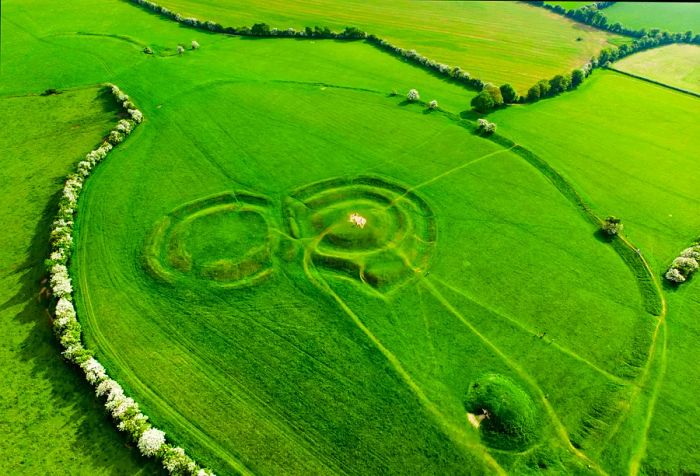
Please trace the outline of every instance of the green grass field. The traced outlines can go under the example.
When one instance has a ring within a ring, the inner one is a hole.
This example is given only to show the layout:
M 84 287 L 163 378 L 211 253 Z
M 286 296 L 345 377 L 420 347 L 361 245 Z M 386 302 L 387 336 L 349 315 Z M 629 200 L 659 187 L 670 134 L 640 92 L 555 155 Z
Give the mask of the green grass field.
M 0 394 L 0 449 L 7 474 L 132 474 L 157 472 L 157 468 L 125 447 L 125 439 L 114 431 L 112 425 L 81 376 L 62 360 L 51 330 L 46 306 L 43 262 L 45 258 L 50 227 L 63 177 L 70 171 L 75 161 L 96 144 L 115 121 L 116 104 L 96 86 L 66 92 L 57 96 L 41 97 L 37 95 L 0 96 L 0 141 L 3 170 L 0 180 L 0 215 L 4 224 L 0 253 L 0 331 L 4 342 L 0 349 L 0 380 L 3 390 Z
M 696 161 L 700 134 L 700 124 L 692 119 L 700 114 L 700 99 L 610 71 L 598 71 L 575 94 L 563 95 L 555 101 L 543 101 L 527 107 L 514 107 L 492 114 L 493 118 L 514 140 L 526 144 L 566 175 L 584 192 L 599 214 L 621 216 L 627 224 L 626 234 L 643 249 L 648 251 L 657 271 L 663 270 L 678 252 L 696 237 L 700 228 L 699 200 L 695 178 L 700 171 L 700 162 Z M 580 132 L 585 123 L 595 117 L 597 127 L 584 134 Z M 616 111 L 616 114 L 600 115 L 602 110 Z M 644 125 L 639 124 L 639 118 L 644 118 Z
M 359 27 L 406 49 L 415 49 L 422 54 L 437 61 L 462 68 L 474 76 L 499 85 L 508 82 L 523 93 L 536 82 L 581 66 L 611 41 L 616 41 L 622 37 L 590 28 L 541 9 L 515 2 L 423 2 L 397 1 L 367 2 L 356 0 L 331 1 L 327 0 L 299 1 L 268 0 L 251 3 L 239 0 L 214 1 L 210 0 L 167 0 L 162 4 L 184 15 L 216 21 L 226 26 L 240 26 L 263 22 L 282 29 L 319 25 L 339 30 L 349 25 Z
M 700 32 L 700 4 L 692 2 L 615 2 L 617 3 L 605 9 L 604 13 L 610 23 L 619 22 L 629 28 L 639 29 L 644 28 L 648 30 L 655 28 L 672 32 L 684 33 L 689 30 L 695 33 Z
M 678 88 L 700 93 L 700 47 L 693 45 L 670 45 L 665 47 L 648 50 L 628 57 L 615 63 L 613 67 L 619 70 L 666 84 Z
M 44 318 L 46 303 L 34 301 L 60 178 L 116 121 L 112 99 L 96 84 L 113 81 L 131 96 L 147 119 L 90 177 L 80 198 L 71 271 L 86 344 L 168 438 L 218 474 L 640 474 L 697 472 L 697 408 L 692 366 L 697 359 L 698 286 L 694 281 L 679 290 L 663 288 L 668 313 L 636 254 L 620 240 L 605 239 L 577 200 L 578 192 L 598 216 L 621 215 L 627 235 L 658 274 L 699 232 L 697 98 L 609 71 L 598 71 L 576 91 L 531 105 L 510 107 L 490 115 L 500 134 L 491 140 L 478 136 L 465 113 L 472 93 L 362 43 L 239 38 L 188 29 L 119 0 L 84 0 L 58 5 L 47 0 L 3 2 L 1 103 L 3 160 L 10 164 L 4 176 L 3 210 L 12 226 L 0 255 L 7 276 L 4 333 L 12 339 L 0 380 L 15 393 L 2 393 L 2 410 L 9 409 L 8 430 L 27 425 L 20 438 L 7 437 L 2 454 L 10 455 L 11 473 L 151 474 L 157 470 L 129 451 L 75 371 L 61 362 Z M 439 26 L 451 34 L 478 34 L 510 45 L 502 62 L 521 70 L 524 59 L 518 22 L 533 21 L 551 42 L 566 29 L 586 36 L 585 47 L 598 34 L 574 30 L 568 21 L 522 4 L 426 4 L 389 24 L 389 7 L 355 5 L 342 16 L 293 2 L 283 15 L 275 3 L 240 12 L 238 24 L 333 18 L 340 27 L 353 18 L 400 35 L 424 25 L 431 39 Z M 422 100 L 438 99 L 440 110 L 403 100 L 408 88 L 418 88 Z M 187 2 L 207 19 L 235 12 Z M 551 48 L 555 68 L 574 58 L 567 47 Z M 480 10 L 458 29 L 445 14 Z M 202 47 L 178 57 L 175 46 L 194 40 Z M 513 21 L 491 33 L 496 10 Z M 47 98 L 35 95 L 49 87 L 70 90 Z M 537 69 L 507 76 L 515 84 Z M 349 222 L 355 213 L 367 219 L 361 227 Z
M 623 217 L 626 235 L 645 252 L 660 277 L 674 257 L 696 237 L 700 228 L 700 198 L 694 178 L 700 173 L 698 154 L 700 131 L 694 118 L 700 114 L 700 99 L 610 71 L 599 71 L 583 85 L 576 95 L 563 96 L 556 101 L 539 103 L 527 108 L 511 108 L 493 115 L 492 119 L 515 140 L 526 143 L 586 192 L 587 199 L 601 215 L 612 214 Z M 644 470 L 651 474 L 692 474 L 700 471 L 700 461 L 694 449 L 700 429 L 700 408 L 694 403 L 696 380 L 689 376 L 691 363 L 697 360 L 697 346 L 693 343 L 697 337 L 698 293 L 697 282 L 678 292 L 668 286 L 669 311 L 666 329 L 659 333 L 659 341 L 664 342 L 657 369 L 665 369 L 664 378 L 656 383 L 655 397 L 657 402 L 653 412 L 641 416 L 649 427 Z M 584 124 L 594 117 L 597 127 L 581 134 Z M 601 110 L 616 111 L 614 115 L 600 115 Z M 533 128 L 532 124 L 546 124 L 547 128 Z

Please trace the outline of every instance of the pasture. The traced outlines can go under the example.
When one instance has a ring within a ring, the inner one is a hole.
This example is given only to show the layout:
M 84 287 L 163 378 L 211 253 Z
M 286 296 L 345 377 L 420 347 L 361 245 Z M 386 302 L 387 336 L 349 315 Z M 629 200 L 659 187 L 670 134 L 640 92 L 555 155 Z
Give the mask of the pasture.
M 13 363 L 0 377 L 15 393 L 1 394 L 13 428 L 29 426 L 20 439 L 5 438 L 13 473 L 152 474 L 158 468 L 128 449 L 74 369 L 63 365 L 50 335 L 45 302 L 35 301 L 60 179 L 116 122 L 114 99 L 98 84 L 110 80 L 127 92 L 145 116 L 145 121 L 92 172 L 79 199 L 70 271 L 85 344 L 172 443 L 218 474 L 529 474 L 626 474 L 699 471 L 695 454 L 698 414 L 692 365 L 696 358 L 698 287 L 660 288 L 658 275 L 700 230 L 698 98 L 609 71 L 598 71 L 575 91 L 530 105 L 512 106 L 489 114 L 499 133 L 489 138 L 477 134 L 468 103 L 474 93 L 361 42 L 241 38 L 189 29 L 120 0 L 80 0 L 61 5 L 45 0 L 3 2 L 1 116 L 14 126 L 0 131 L 9 193 L 2 194 L 9 246 L 0 251 L 7 301 L 3 306 L 4 333 L 13 339 L 3 358 Z M 523 4 L 422 3 L 418 6 L 351 3 L 340 12 L 324 3 L 261 3 L 241 9 L 239 4 L 173 0 L 165 3 L 180 12 L 235 25 L 264 21 L 286 27 L 318 22 L 338 29 L 353 24 L 441 61 L 466 57 L 485 72 L 460 64 L 477 76 L 522 87 L 580 65 L 612 37 Z M 601 235 L 597 218 L 576 200 L 579 194 L 597 217 L 621 215 L 630 243 Z M 409 88 L 419 89 L 421 101 L 405 100 Z M 48 87 L 65 91 L 58 96 L 37 96 Z M 516 32 L 526 23 L 533 31 L 529 39 Z M 653 277 L 644 273 L 642 255 L 651 263 Z
M 689 30 L 695 33 L 700 32 L 700 4 L 693 2 L 617 2 L 603 11 L 610 24 L 619 22 L 627 27 L 637 29 L 644 28 L 648 30 L 655 28 L 672 32 L 684 33 Z
M 515 2 L 413 2 L 404 0 L 391 2 L 366 2 L 359 0 L 328 1 L 324 0 L 314 2 L 269 0 L 252 3 L 238 0 L 215 1 L 209 0 L 167 0 L 162 4 L 186 16 L 216 21 L 226 26 L 240 26 L 264 22 L 281 29 L 320 25 L 340 30 L 347 26 L 356 26 L 406 49 L 414 49 L 428 57 L 453 66 L 458 66 L 480 79 L 500 85 L 509 82 L 522 93 L 538 81 L 579 67 L 604 47 L 614 43 L 622 37 L 584 26 L 542 9 Z
M 612 65 L 615 69 L 685 90 L 700 93 L 700 47 L 695 45 L 679 45 L 675 44 L 649 50 L 625 58 Z

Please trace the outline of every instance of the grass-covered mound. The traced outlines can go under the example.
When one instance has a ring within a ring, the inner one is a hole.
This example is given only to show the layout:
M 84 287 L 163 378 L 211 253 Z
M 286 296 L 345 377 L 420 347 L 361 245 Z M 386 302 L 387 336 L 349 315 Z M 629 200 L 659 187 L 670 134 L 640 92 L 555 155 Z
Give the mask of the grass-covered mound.
M 435 220 L 427 203 L 407 187 L 384 178 L 373 176 L 360 176 L 346 179 L 335 178 L 309 185 L 294 192 L 287 202 L 286 213 L 292 236 L 309 241 L 307 249 L 317 264 L 346 273 L 376 288 L 382 288 L 427 271 L 430 254 L 437 236 Z
M 537 440 L 539 433 L 538 413 L 537 408 L 528 394 L 510 379 L 504 376 L 496 374 L 485 374 L 470 384 L 465 401 L 465 407 L 468 412 L 477 415 L 484 415 L 479 428 L 482 439 L 490 447 L 506 450 L 523 450 Z

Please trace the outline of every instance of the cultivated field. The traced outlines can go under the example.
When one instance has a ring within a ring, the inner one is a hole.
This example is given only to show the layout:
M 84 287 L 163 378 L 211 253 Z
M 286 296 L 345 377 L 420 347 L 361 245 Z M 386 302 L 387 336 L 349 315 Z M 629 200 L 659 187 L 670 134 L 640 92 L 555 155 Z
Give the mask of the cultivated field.
M 700 32 L 700 4 L 692 2 L 615 2 L 617 3 L 605 9 L 604 13 L 610 23 L 619 22 L 627 27 L 637 29 L 644 28 L 648 30 L 655 28 L 672 32 L 684 33 L 689 30 L 695 33 Z
M 474 76 L 499 85 L 508 82 L 524 93 L 537 81 L 580 67 L 601 49 L 622 37 L 584 26 L 541 9 L 520 3 L 470 2 L 423 2 L 399 1 L 367 2 L 360 0 L 331 1 L 327 0 L 303 1 L 267 0 L 253 3 L 237 0 L 216 1 L 206 0 L 166 0 L 163 4 L 184 15 L 216 21 L 226 26 L 249 25 L 258 22 L 266 22 L 281 29 L 291 27 L 302 29 L 306 26 L 327 26 L 333 29 L 356 26 L 407 49 L 413 49 L 437 61 L 462 68 Z
M 679 474 L 700 472 L 697 450 L 700 417 L 693 366 L 698 357 L 700 290 L 692 279 L 679 288 L 664 284 L 662 276 L 672 259 L 700 235 L 699 98 L 600 68 L 574 90 L 531 104 L 511 105 L 487 115 L 499 127 L 492 137 L 478 132 L 470 101 L 476 93 L 360 41 L 239 37 L 191 29 L 122 0 L 81 0 L 59 5 L 49 0 L 3 2 L 0 99 L 1 138 L 4 239 L 0 255 L 3 346 L 0 403 L 7 434 L 0 452 L 9 455 L 10 474 L 155 474 L 156 462 L 137 456 L 145 445 L 131 443 L 113 428 L 75 369 L 60 361 L 58 345 L 52 344 L 42 270 L 62 179 L 124 116 L 104 82 L 119 84 L 146 119 L 89 174 L 78 199 L 69 269 L 85 345 L 168 439 L 217 474 Z M 370 4 L 349 1 L 343 10 L 322 1 L 248 4 L 171 0 L 165 3 L 182 13 L 238 26 L 264 20 L 274 26 L 355 25 L 438 60 L 458 64 L 483 79 L 529 87 L 538 80 L 580 66 L 612 38 L 527 4 L 451 3 Z M 622 217 L 625 237 L 609 237 L 599 229 L 606 214 Z M 39 96 L 47 87 L 65 91 L 60 95 Z M 406 100 L 410 88 L 420 91 L 420 100 Z
M 615 69 L 685 90 L 700 93 L 700 47 L 695 45 L 670 45 L 665 47 L 648 50 L 625 58 L 612 65 Z

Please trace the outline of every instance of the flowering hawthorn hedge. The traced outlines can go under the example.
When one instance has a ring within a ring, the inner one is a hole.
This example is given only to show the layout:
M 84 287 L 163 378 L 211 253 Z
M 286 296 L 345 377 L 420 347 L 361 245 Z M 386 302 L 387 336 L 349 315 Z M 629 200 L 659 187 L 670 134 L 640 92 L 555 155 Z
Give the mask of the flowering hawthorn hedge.
M 685 282 L 693 274 L 700 268 L 700 239 L 698 239 L 692 246 L 682 251 L 679 256 L 674 259 L 664 277 L 670 282 L 678 284 Z
M 153 427 L 133 399 L 125 395 L 121 386 L 109 377 L 104 368 L 82 344 L 81 329 L 73 303 L 73 289 L 68 267 L 73 249 L 73 235 L 74 219 L 78 209 L 78 199 L 84 183 L 98 164 L 105 159 L 114 146 L 122 142 L 143 119 L 142 113 L 118 87 L 110 84 L 111 91 L 130 118 L 120 120 L 100 146 L 90 152 L 77 164 L 75 172 L 67 177 L 59 203 L 59 208 L 50 233 L 50 255 L 46 262 L 52 296 L 55 301 L 53 329 L 63 349 L 62 354 L 66 359 L 80 367 L 85 374 L 86 379 L 95 389 L 96 395 L 104 400 L 106 409 L 114 419 L 119 430 L 124 432 L 136 443 L 143 456 L 158 457 L 170 474 L 193 476 L 213 476 L 212 472 L 201 468 L 179 448 L 166 443 L 164 432 Z

